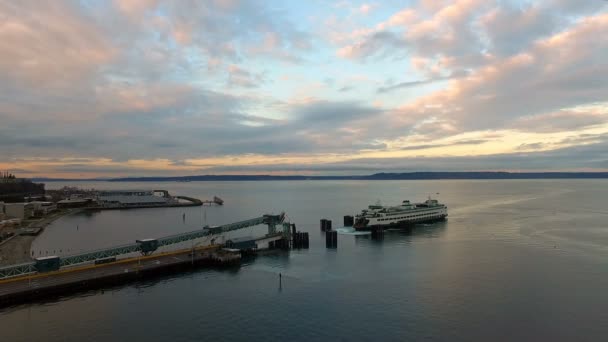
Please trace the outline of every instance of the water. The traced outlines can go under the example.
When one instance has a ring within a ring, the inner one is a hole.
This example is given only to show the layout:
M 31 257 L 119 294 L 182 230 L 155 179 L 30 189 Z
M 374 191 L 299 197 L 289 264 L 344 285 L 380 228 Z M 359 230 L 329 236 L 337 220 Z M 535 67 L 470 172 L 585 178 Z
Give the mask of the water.
M 299 230 L 310 232 L 310 249 L 262 256 L 233 271 L 205 270 L 123 286 L 103 291 L 93 291 L 37 304 L 22 305 L 0 311 L 3 341 L 77 341 L 88 340 L 137 341 L 262 340 L 449 340 L 601 340 L 608 334 L 608 210 L 606 206 L 608 180 L 555 180 L 451 181 L 324 181 L 278 182 L 103 183 L 69 184 L 97 188 L 165 188 L 174 193 L 205 199 L 217 195 L 226 200 L 225 207 L 149 209 L 82 214 L 57 220 L 33 244 L 32 251 L 60 250 L 64 254 L 196 229 L 203 223 L 214 225 L 254 217 L 262 213 L 286 211 Z M 340 227 L 343 215 L 352 214 L 380 198 L 384 204 L 397 203 L 404 199 L 421 200 L 433 193 L 450 208 L 448 222 L 419 226 L 412 233 L 389 231 L 382 242 L 372 240 L 369 235 L 339 235 L 338 250 L 325 250 L 324 235 L 319 231 L 319 218 L 332 218 L 334 227 Z M 263 227 L 238 233 L 249 236 L 264 231 Z M 50 183 L 47 187 L 59 187 L 66 184 Z M 283 274 L 280 288 L 278 274 Z

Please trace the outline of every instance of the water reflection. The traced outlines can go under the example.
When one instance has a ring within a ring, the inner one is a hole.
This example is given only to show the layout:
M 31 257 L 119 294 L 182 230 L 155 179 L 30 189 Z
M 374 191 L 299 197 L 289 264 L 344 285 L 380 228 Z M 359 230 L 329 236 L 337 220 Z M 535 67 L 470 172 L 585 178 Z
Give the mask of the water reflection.
M 394 244 L 412 243 L 415 239 L 428 238 L 432 239 L 441 237 L 446 233 L 448 222 L 444 221 L 445 222 L 438 222 L 430 224 L 419 224 L 409 228 L 399 229 L 389 229 L 380 234 L 355 235 L 355 244 L 360 245 L 381 244 L 385 244 L 389 245 Z
M 246 340 L 259 335 L 274 340 L 421 340 L 490 340 L 501 335 L 523 340 L 577 340 L 584 332 L 591 341 L 608 335 L 607 296 L 602 296 L 608 283 L 605 271 L 608 249 L 594 246 L 606 241 L 606 181 L 531 181 L 275 182 L 219 182 L 165 183 L 171 192 L 205 199 L 217 194 L 226 199 L 226 206 L 208 208 L 206 218 L 200 208 L 182 209 L 91 212 L 58 220 L 35 241 L 33 250 L 96 248 L 127 243 L 139 238 L 164 236 L 200 228 L 205 218 L 211 226 L 251 218 L 265 212 L 285 210 L 302 231 L 310 232 L 310 249 L 261 255 L 235 270 L 203 270 L 158 278 L 107 290 L 86 292 L 43 307 L 28 305 L 1 314 L 1 323 L 12 328 L 3 330 L 3 340 L 19 341 L 107 340 Z M 337 249 L 325 249 L 325 234 L 318 231 L 321 216 L 341 223 L 343 214 L 355 212 L 381 197 L 386 203 L 425 197 L 428 192 L 441 192 L 441 201 L 450 205 L 450 221 L 406 230 L 386 231 L 383 240 L 374 240 L 371 235 L 357 236 L 340 235 Z M 124 183 L 121 187 L 143 188 L 150 184 Z M 556 194 L 555 189 L 574 190 L 566 194 Z M 246 230 L 242 235 L 253 236 L 259 232 Z M 97 188 L 116 185 L 102 182 Z

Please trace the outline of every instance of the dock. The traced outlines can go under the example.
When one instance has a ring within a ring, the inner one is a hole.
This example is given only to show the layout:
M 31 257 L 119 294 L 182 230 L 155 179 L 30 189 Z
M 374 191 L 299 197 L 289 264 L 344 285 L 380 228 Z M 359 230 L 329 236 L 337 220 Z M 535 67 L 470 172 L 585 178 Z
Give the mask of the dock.
M 201 204 L 204 205 L 218 205 L 220 206 L 224 204 L 224 200 L 216 196 L 214 196 L 212 200 L 205 200 L 201 201 Z M 188 199 L 190 198 L 186 198 L 184 199 Z
M 155 208 L 170 207 L 179 207 L 200 206 L 207 202 L 212 202 L 221 205 L 224 201 L 215 196 L 212 201 L 205 201 L 187 196 L 173 196 L 166 190 L 109 190 L 97 191 L 94 199 L 91 204 L 85 207 L 89 210 L 104 210 L 127 209 Z
M 66 256 L 41 256 L 30 262 L 8 266 L 0 268 L 0 307 L 50 296 L 122 283 L 160 274 L 177 272 L 203 266 L 213 266 L 217 267 L 238 266 L 241 260 L 241 252 L 248 252 L 271 248 L 284 248 L 289 246 L 292 224 L 285 222 L 285 212 L 278 215 L 266 214 L 255 218 L 219 226 L 206 226 L 198 230 L 156 238 L 139 239 L 132 243 Z M 268 231 L 265 235 L 245 241 L 226 241 L 225 246 L 213 242 L 228 232 L 247 228 L 257 225 L 268 225 Z M 184 249 L 180 243 L 198 240 L 209 241 L 209 245 Z M 181 246 L 179 250 L 170 250 L 169 246 Z
M 116 205 L 111 206 L 105 205 L 99 205 L 91 206 L 84 208 L 87 210 L 92 210 L 96 211 L 101 210 L 114 210 L 119 209 L 123 210 L 128 209 L 160 208 L 169 207 L 185 207 L 200 206 L 213 201 L 205 201 L 198 199 L 186 196 L 173 196 L 177 199 L 184 200 L 188 202 L 162 203 L 143 203 Z
M 51 296 L 56 296 L 86 290 L 96 289 L 130 282 L 154 276 L 176 273 L 203 267 L 239 267 L 241 255 L 230 250 L 224 251 L 217 245 L 197 248 L 194 252 L 190 249 L 164 253 L 155 255 L 124 259 L 109 263 L 93 264 L 11 279 L 0 280 L 0 307 L 37 300 Z

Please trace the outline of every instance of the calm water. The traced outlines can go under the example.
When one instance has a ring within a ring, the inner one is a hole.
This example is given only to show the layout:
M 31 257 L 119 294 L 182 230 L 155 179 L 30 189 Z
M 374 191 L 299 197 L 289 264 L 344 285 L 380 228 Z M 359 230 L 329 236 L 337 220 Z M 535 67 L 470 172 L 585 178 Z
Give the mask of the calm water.
M 141 183 L 68 183 L 72 185 L 100 188 L 165 188 L 174 193 L 209 199 L 215 194 L 226 200 L 225 207 L 148 209 L 104 212 L 63 218 L 57 221 L 36 240 L 31 250 L 40 254 L 53 249 L 57 255 L 129 242 L 139 238 L 156 237 L 199 228 L 203 221 L 213 225 L 249 218 L 267 212 L 286 211 L 299 230 L 310 232 L 311 249 L 262 256 L 234 271 L 208 270 L 124 286 L 110 290 L 89 292 L 41 304 L 32 304 L 0 310 L 1 341 L 98 341 L 303 340 L 401 340 L 409 339 L 452 340 L 605 340 L 608 333 L 608 181 L 604 180 L 512 181 L 353 181 Z M 340 235 L 338 250 L 326 250 L 318 219 L 328 217 L 339 227 L 343 215 L 354 213 L 381 198 L 384 204 L 397 203 L 404 199 L 421 200 L 433 193 L 450 208 L 448 222 L 421 226 L 409 234 L 397 231 L 388 232 L 381 243 L 366 236 Z M 239 233 L 253 236 L 264 227 Z M 283 273 L 283 286 L 279 289 L 278 274 Z M 66 184 L 50 183 L 49 188 L 61 187 Z

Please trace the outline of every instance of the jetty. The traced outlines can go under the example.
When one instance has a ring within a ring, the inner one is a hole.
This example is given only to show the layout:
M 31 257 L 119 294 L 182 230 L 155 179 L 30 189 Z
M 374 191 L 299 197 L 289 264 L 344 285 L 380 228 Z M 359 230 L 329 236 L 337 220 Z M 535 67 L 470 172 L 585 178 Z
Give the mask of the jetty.
M 67 294 L 79 291 L 97 289 L 117 285 L 151 277 L 182 272 L 201 267 L 239 267 L 242 256 L 238 250 L 224 250 L 218 245 L 211 245 L 191 250 L 181 250 L 119 260 L 112 258 L 82 266 L 47 273 L 43 272 L 17 278 L 0 281 L 0 306 L 4 306 L 43 299 L 51 296 Z
M 212 200 L 205 200 L 201 201 L 202 203 L 202 205 L 220 205 L 220 206 L 224 204 L 224 200 L 223 200 L 215 195 Z M 186 197 L 181 196 L 177 198 L 191 199 Z
M 149 238 L 137 240 L 133 243 L 79 254 L 64 256 L 45 255 L 37 257 L 34 261 L 0 268 L 0 307 L 60 294 L 112 285 L 161 274 L 176 272 L 203 266 L 230 267 L 240 265 L 240 253 L 272 248 L 289 248 L 295 225 L 285 222 L 285 212 L 278 215 L 267 214 L 255 218 L 219 226 L 206 226 L 199 230 L 157 238 Z M 251 227 L 257 225 L 267 225 L 268 230 L 266 235 L 245 241 L 226 241 L 221 245 L 214 241 L 225 240 L 223 235 L 228 232 Z M 191 248 L 183 249 L 184 242 L 193 244 Z M 171 246 L 183 246 L 179 249 L 172 250 Z M 196 247 L 204 242 L 210 242 L 205 246 Z
M 200 206 L 204 204 L 204 201 L 192 197 L 184 196 L 173 196 L 166 190 L 105 190 L 103 191 L 97 191 L 95 197 L 94 205 L 88 206 L 87 209 L 92 210 L 132 209 L 141 208 L 179 207 Z M 223 204 L 223 200 L 218 199 Z

